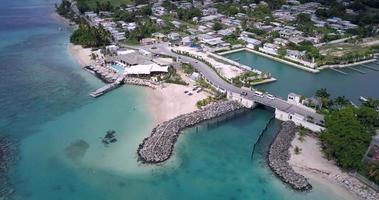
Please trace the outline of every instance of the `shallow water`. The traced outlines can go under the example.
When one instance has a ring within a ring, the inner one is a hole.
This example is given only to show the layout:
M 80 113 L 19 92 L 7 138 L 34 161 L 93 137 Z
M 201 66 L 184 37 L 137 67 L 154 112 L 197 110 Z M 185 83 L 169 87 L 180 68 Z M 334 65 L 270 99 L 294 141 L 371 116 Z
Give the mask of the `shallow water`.
M 51 17 L 54 1 L 34 0 L 25 1 L 18 0 L 2 2 L 0 6 L 0 55 L 1 68 L 0 79 L 0 133 L 10 135 L 20 140 L 20 155 L 21 159 L 13 169 L 11 176 L 18 199 L 73 199 L 219 199 L 341 199 L 322 184 L 309 193 L 300 193 L 292 191 L 271 173 L 264 161 L 265 151 L 279 125 L 277 121 L 273 122 L 260 143 L 253 160 L 251 156 L 252 146 L 262 129 L 273 115 L 272 111 L 260 108 L 226 121 L 202 125 L 186 130 L 177 143 L 175 154 L 167 163 L 159 166 L 142 166 L 137 162 L 136 151 L 143 138 L 150 134 L 152 127 L 152 118 L 147 109 L 144 92 L 140 87 L 124 86 L 97 99 L 89 97 L 89 92 L 104 84 L 80 68 L 67 53 L 68 38 L 71 30 Z M 108 146 L 103 145 L 100 138 L 110 129 L 115 130 L 118 141 Z M 67 147 L 81 140 L 81 145 L 68 151 Z

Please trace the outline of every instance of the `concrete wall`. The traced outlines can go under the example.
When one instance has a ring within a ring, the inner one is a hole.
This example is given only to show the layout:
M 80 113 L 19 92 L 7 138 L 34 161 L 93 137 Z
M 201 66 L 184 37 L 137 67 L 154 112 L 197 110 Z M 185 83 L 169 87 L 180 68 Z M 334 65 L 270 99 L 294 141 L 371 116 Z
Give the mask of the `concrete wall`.
M 290 120 L 294 122 L 297 126 L 301 125 L 306 128 L 312 131 L 316 132 L 320 132 L 325 129 L 324 128 L 320 126 L 313 123 L 307 121 L 305 117 L 301 115 L 295 114 L 286 113 L 286 112 L 276 109 L 275 111 L 275 115 L 276 119 L 283 121 L 287 121 Z
M 245 98 L 239 94 L 230 92 L 227 93 L 227 97 L 229 100 L 233 100 L 238 102 L 244 106 L 244 107 L 249 108 L 254 108 L 256 105 L 257 104 L 253 101 Z

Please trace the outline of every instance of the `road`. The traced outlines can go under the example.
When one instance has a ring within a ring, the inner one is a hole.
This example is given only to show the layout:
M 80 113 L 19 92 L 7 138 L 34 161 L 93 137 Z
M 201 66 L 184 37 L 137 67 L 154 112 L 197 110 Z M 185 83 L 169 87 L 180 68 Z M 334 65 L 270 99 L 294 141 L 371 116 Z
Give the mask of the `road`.
M 235 93 L 241 95 L 245 98 L 252 100 L 255 102 L 293 114 L 297 113 L 303 116 L 312 118 L 316 124 L 323 124 L 324 119 L 322 115 L 312 112 L 300 106 L 288 103 L 288 102 L 278 97 L 270 98 L 268 94 L 261 95 L 257 95 L 254 90 L 251 91 L 237 87 L 229 83 L 224 80 L 212 69 L 206 64 L 198 60 L 191 57 L 177 54 L 171 51 L 167 43 L 161 43 L 153 45 L 146 46 L 142 46 L 138 47 L 143 49 L 158 55 L 164 55 L 178 58 L 184 62 L 186 62 L 190 64 L 196 69 L 210 82 L 216 87 L 224 91 Z

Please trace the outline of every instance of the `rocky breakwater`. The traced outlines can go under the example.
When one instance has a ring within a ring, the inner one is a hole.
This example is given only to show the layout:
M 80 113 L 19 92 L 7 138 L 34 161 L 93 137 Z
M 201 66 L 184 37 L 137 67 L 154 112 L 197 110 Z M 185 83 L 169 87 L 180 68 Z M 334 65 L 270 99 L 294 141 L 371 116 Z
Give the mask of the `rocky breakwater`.
M 272 144 L 271 144 L 268 156 L 268 163 L 270 167 L 282 180 L 284 182 L 290 185 L 293 189 L 297 190 L 304 191 L 312 189 L 312 187 L 309 183 L 305 177 L 295 172 L 291 166 L 289 165 L 288 161 L 290 157 L 289 148 L 293 139 L 295 138 L 296 130 L 296 125 L 291 121 L 287 121 L 281 123 L 281 129 Z
M 240 104 L 234 101 L 220 101 L 222 102 L 217 102 L 203 108 L 204 109 L 199 110 L 186 114 L 181 115 L 170 120 L 164 122 L 156 126 L 149 137 L 145 138 L 143 142 L 139 147 L 137 152 L 140 160 L 144 163 L 158 163 L 163 162 L 170 158 L 173 151 L 174 145 L 181 130 L 192 126 L 204 121 L 221 116 L 230 112 L 238 110 L 244 108 Z
M 12 162 L 13 164 L 16 160 L 17 150 L 18 149 L 15 143 L 8 138 L 8 137 L 0 135 L 0 199 L 11 199 L 14 192 L 14 190 L 9 179 L 9 173 L 11 168 Z

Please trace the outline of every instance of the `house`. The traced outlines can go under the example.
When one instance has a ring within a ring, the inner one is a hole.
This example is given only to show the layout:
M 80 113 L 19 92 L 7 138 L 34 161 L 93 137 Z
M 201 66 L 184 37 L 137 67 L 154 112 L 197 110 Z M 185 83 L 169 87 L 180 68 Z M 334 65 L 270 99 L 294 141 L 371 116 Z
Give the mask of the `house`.
M 191 46 L 192 44 L 191 38 L 188 36 L 184 37 L 183 37 L 181 41 L 181 45 L 186 46 Z
M 224 29 L 217 31 L 217 33 L 223 36 L 228 36 L 233 34 L 234 30 L 232 29 Z
M 118 48 L 119 50 L 118 46 L 114 45 L 108 45 L 104 48 L 106 48 L 106 51 L 112 54 L 117 53 Z
M 279 48 L 279 46 L 275 44 L 269 43 L 264 43 L 263 48 L 260 48 L 258 49 L 266 53 L 271 54 L 277 55 L 277 52 Z
M 274 44 L 282 46 L 285 46 L 289 44 L 289 41 L 285 39 L 281 38 L 274 38 Z
M 140 40 L 140 44 L 143 45 L 150 45 L 158 43 L 158 40 L 157 40 L 153 38 L 144 38 Z
M 167 41 L 167 36 L 159 32 L 154 32 L 156 33 L 152 33 L 152 37 L 157 40 L 162 41 Z
M 168 39 L 172 41 L 176 41 L 180 40 L 180 34 L 175 32 L 172 32 L 168 34 L 167 37 Z
M 256 39 L 248 37 L 241 36 L 240 38 L 239 36 L 239 39 L 245 41 L 247 43 L 247 47 L 250 48 L 255 49 L 253 48 L 259 47 L 262 43 L 262 42 Z
M 168 71 L 168 67 L 166 66 L 161 66 L 157 64 L 153 63 L 149 64 L 144 64 L 134 65 L 127 68 L 125 68 L 124 74 L 128 75 L 129 76 L 133 76 L 138 75 L 136 76 L 143 75 L 150 75 L 163 73 L 167 73 Z
M 287 56 L 291 58 L 300 60 L 301 59 L 305 56 L 305 52 L 304 51 L 292 50 L 287 50 Z

